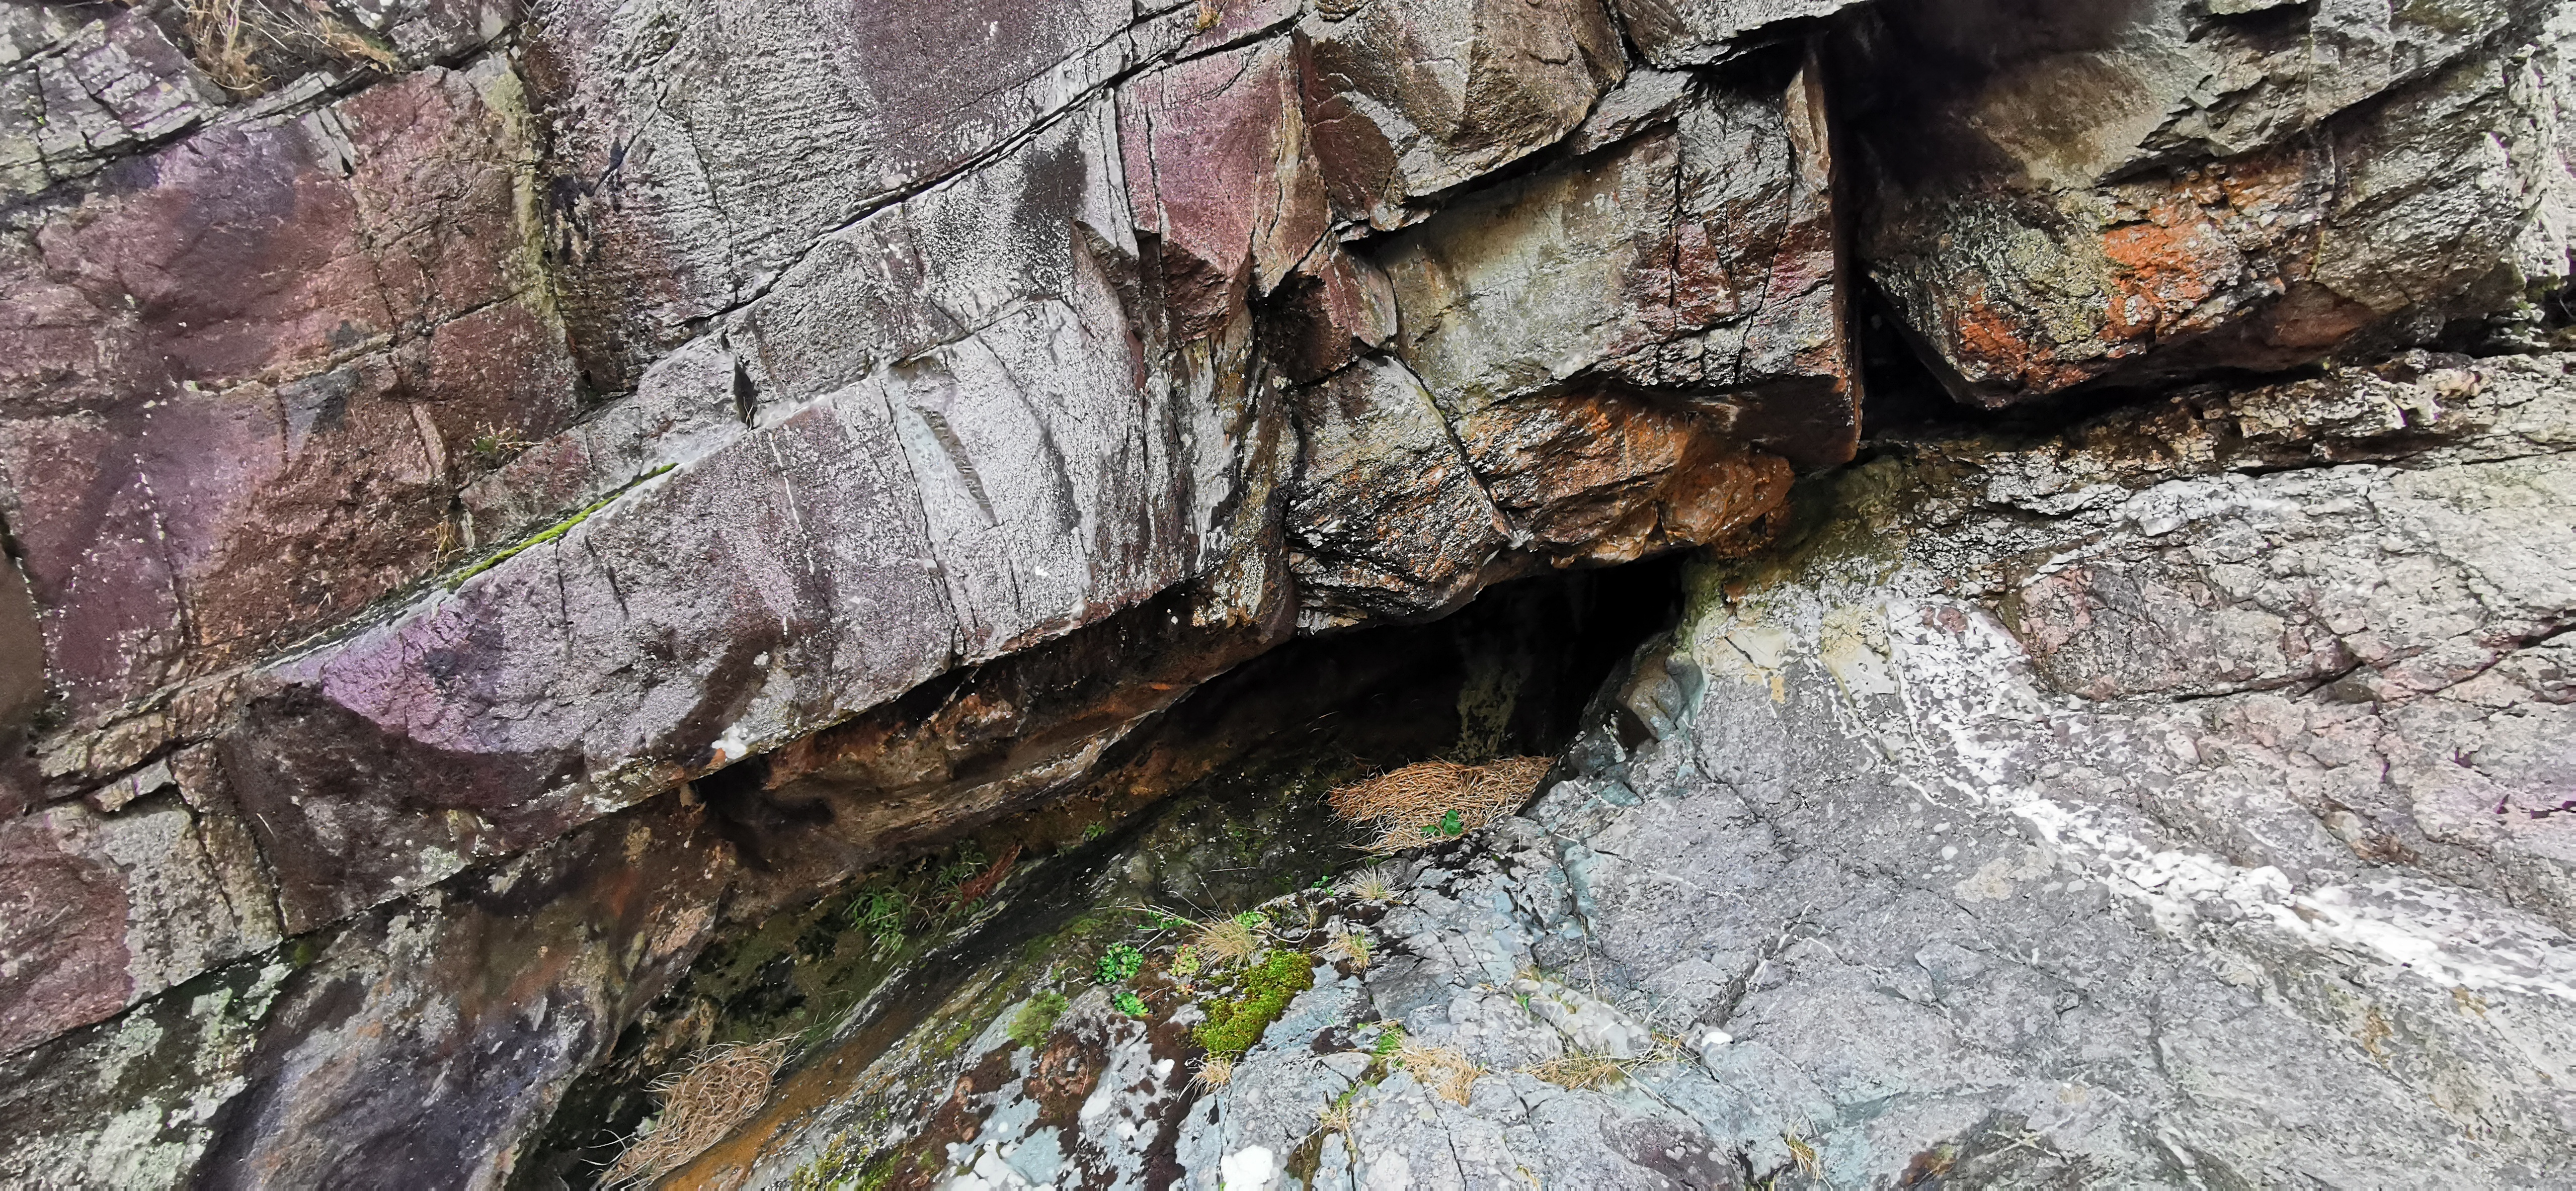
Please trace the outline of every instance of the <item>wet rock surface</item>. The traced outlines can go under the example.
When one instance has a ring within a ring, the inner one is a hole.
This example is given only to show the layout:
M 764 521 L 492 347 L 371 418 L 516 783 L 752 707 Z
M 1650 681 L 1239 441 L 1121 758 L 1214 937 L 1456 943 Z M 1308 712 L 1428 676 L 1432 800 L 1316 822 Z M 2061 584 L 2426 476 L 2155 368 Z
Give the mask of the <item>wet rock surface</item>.
M 2011 0 L 1327 0 L 826 6 L 700 0 L 24 3 L 0 2 L 0 1093 L 1 1176 L 42 1185 L 544 1185 L 642 1119 L 652 1078 L 787 1011 L 679 989 L 798 989 L 793 1102 L 717 1150 L 730 1179 L 894 1153 L 851 1114 L 928 1105 L 814 1075 L 823 1035 L 852 1072 L 933 1031 L 956 1059 L 902 1177 L 1040 1178 L 1046 1144 L 1094 1181 L 1353 1179 L 1605 1183 L 2109 1179 L 2372 1182 L 2371 1154 L 2462 1183 L 2553 1181 L 2566 1119 L 2545 1057 L 2561 1021 L 2566 914 L 2566 487 L 2571 9 L 2548 0 L 2034 5 Z M 1660 601 L 1479 596 L 1687 552 L 1697 568 L 1676 645 L 1623 678 L 1529 820 L 1408 870 L 1404 899 L 1307 896 L 1266 928 L 1321 966 L 1281 1027 L 1309 1041 L 1244 1055 L 1235 1092 L 1187 1082 L 1200 1040 L 1182 1005 L 1286 995 L 1286 970 L 1155 986 L 1142 1019 L 1107 989 L 1068 998 L 1063 1045 L 965 1044 L 1069 955 L 1005 971 L 984 912 L 939 917 L 955 969 L 915 984 L 919 949 L 775 980 L 708 968 L 781 923 L 950 865 L 950 908 L 1179 891 L 1101 868 L 1130 843 L 1079 839 L 1322 732 L 1340 765 L 1558 748 L 1569 656 L 1664 624 Z M 1699 1019 L 1775 1011 L 1790 1069 L 1722 1070 Z M 1634 876 L 1621 833 L 1712 841 L 1684 884 Z M 2084 962 L 2046 960 L 2049 908 L 2085 889 Z M 1819 999 L 1867 970 L 1920 1010 Z M 1292 1111 L 1333 1080 L 1344 1124 L 1316 1132 Z M 1407 1134 L 1358 1090 L 1414 1082 Z M 1885 1044 L 1837 1050 L 1836 1013 Z

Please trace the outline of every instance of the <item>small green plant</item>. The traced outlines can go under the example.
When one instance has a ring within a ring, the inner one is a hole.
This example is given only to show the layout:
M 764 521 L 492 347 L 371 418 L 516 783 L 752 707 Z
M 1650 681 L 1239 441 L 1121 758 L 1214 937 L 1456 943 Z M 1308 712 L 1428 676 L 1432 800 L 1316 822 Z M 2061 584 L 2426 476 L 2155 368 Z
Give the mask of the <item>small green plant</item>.
M 1455 809 L 1450 809 L 1444 813 L 1435 824 L 1426 824 L 1422 829 L 1425 835 L 1432 838 L 1455 838 L 1464 834 L 1465 828 L 1464 818 L 1461 812 Z
M 1267 931 L 1274 923 L 1266 914 L 1256 911 L 1247 911 L 1234 916 L 1233 921 L 1253 931 Z
M 488 463 L 502 462 L 509 456 L 533 446 L 532 442 L 521 439 L 511 430 L 486 422 L 468 442 L 468 450 Z
M 1379 1057 L 1391 1056 L 1400 1051 L 1406 1039 L 1406 1033 L 1400 1022 L 1390 1021 L 1381 1023 L 1382 1028 L 1378 1038 L 1370 1050 L 1372 1054 Z
M 906 942 L 905 926 L 911 914 L 910 900 L 900 889 L 874 889 L 853 900 L 848 913 L 850 923 L 870 939 L 872 958 L 882 961 L 900 951 Z
M 1131 978 L 1142 968 L 1143 953 L 1132 944 L 1118 943 L 1111 946 L 1100 956 L 1095 966 L 1095 980 L 1102 985 L 1115 984 Z
M 1208 1020 L 1195 1029 L 1194 1036 L 1211 1055 L 1238 1056 L 1247 1051 L 1282 1014 L 1296 994 L 1313 987 L 1312 958 L 1302 952 L 1278 951 L 1245 974 L 1243 995 L 1237 999 L 1215 1002 L 1207 1006 Z
M 1172 960 L 1171 969 L 1172 973 L 1185 978 L 1196 974 L 1201 970 L 1202 962 L 1195 946 L 1184 945 L 1177 950 Z
M 1088 843 L 1102 838 L 1107 832 L 1106 823 L 1099 821 L 1095 821 L 1086 825 L 1080 835 L 1081 842 Z
M 1113 1005 L 1122 1013 L 1132 1018 L 1142 1019 L 1148 1017 L 1150 1012 L 1145 1002 L 1134 991 L 1122 990 L 1113 997 Z
M 1051 1033 L 1070 1002 L 1062 993 L 1050 990 L 1038 993 L 1027 1001 L 1014 1016 L 1008 1030 L 1008 1036 L 1019 1046 L 1034 1049 L 1041 1045 Z

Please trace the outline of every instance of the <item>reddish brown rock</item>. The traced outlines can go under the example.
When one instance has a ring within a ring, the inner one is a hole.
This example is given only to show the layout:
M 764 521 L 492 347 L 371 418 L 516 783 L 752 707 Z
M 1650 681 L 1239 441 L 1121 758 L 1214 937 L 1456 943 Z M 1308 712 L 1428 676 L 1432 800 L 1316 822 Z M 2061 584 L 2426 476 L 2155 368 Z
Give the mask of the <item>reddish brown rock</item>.
M 562 342 L 528 249 L 516 82 L 498 62 L 468 73 L 424 72 L 293 123 L 220 129 L 117 170 L 99 192 L 6 248 L 12 298 L 0 310 L 8 398 L 0 411 L 0 473 L 7 477 L 7 517 L 46 620 L 54 680 L 80 725 L 167 683 L 205 674 L 344 616 L 435 567 L 457 543 L 446 510 L 458 483 L 482 466 L 477 438 L 536 438 L 564 423 L 574 406 Z
M 1458 441 L 1502 516 L 1517 530 L 1525 548 L 1554 566 L 1619 564 L 1686 546 L 1705 545 L 1721 556 L 1740 554 L 1765 543 L 1780 529 L 1793 473 L 1788 461 L 1747 447 L 1717 418 L 1611 391 L 1523 399 L 1482 410 L 1458 423 Z
M 99 1021 L 218 964 L 278 940 L 276 914 L 257 873 L 242 871 L 258 861 L 231 848 L 223 826 L 193 812 L 168 790 L 169 773 L 163 769 L 155 796 L 103 815 L 79 803 L 62 804 L 0 823 L 0 969 L 0 1053 L 13 1052 L 72 1028 Z
M 1329 213 L 1298 103 L 1294 68 L 1285 44 L 1273 40 L 1240 50 L 1199 58 L 1142 76 L 1119 90 L 1121 147 L 1137 231 L 1158 238 L 1168 314 L 1178 328 L 1197 328 L 1241 309 L 1249 297 L 1273 291 L 1324 237 Z

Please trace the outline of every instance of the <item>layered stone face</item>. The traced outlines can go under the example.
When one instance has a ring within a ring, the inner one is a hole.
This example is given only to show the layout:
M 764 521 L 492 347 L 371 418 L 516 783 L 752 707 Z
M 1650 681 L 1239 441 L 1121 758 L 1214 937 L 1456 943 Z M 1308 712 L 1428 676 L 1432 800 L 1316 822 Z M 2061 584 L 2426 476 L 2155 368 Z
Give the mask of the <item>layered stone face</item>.
M 2552 5 L 2496 1 L 2426 9 L 2360 5 L 2215 7 L 2164 1 L 2102 6 L 2079 19 L 2033 23 L 2011 3 L 1895 4 L 1854 32 L 1850 67 L 1887 81 L 1877 102 L 1895 124 L 1868 137 L 1876 168 L 1863 250 L 1875 279 L 1962 399 L 1994 407 L 2100 380 L 2138 384 L 2218 368 L 2283 369 L 2366 344 L 2385 349 L 2431 341 L 2451 319 L 2492 315 L 2566 283 L 2568 177 L 2558 111 L 2566 102 Z
M 712 0 L 429 0 L 300 9 L 243 0 L 230 26 L 191 6 L 0 6 L 0 692 L 0 1081 L 24 1104 L 88 1080 L 124 1089 L 48 1113 L 16 1176 L 58 1161 L 87 1180 L 331 1184 L 398 1152 L 429 1182 L 496 1182 L 559 1094 L 711 936 L 943 838 L 1078 790 L 1197 686 L 1293 637 L 1444 617 L 1497 581 L 1702 547 L 1715 560 L 1760 554 L 1792 528 L 1796 476 L 1849 464 L 1862 440 L 1858 304 L 1975 405 L 2373 356 L 2438 337 L 2499 351 L 2555 335 L 2571 218 L 2565 15 L 2532 0 L 2403 5 L 2124 2 L 2070 14 L 1997 0 L 1621 0 L 793 5 Z M 2217 698 L 2315 683 L 2370 699 L 2523 664 L 2564 610 L 2500 519 L 2555 516 L 2555 474 L 2497 456 L 2475 492 L 2357 479 L 2274 545 L 2304 568 L 2344 576 L 2486 551 L 2418 585 L 2450 602 L 2373 622 L 2186 552 L 2069 563 L 1988 601 L 2068 698 Z M 2409 719 L 2390 738 L 2491 752 L 2512 791 L 2547 786 L 2555 756 L 2526 736 Z M 2345 448 L 2304 428 L 2360 409 L 2271 389 L 2281 442 Z M 2520 854 L 2457 867 L 2549 899 L 2546 863 Z M 451 1143 L 434 1155 L 403 1134 L 431 1116 Z

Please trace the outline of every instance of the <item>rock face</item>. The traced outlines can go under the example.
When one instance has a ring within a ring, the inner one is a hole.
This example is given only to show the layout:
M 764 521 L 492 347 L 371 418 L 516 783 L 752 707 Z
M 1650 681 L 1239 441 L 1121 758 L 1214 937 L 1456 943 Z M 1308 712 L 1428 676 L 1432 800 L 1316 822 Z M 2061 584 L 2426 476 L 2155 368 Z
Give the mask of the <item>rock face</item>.
M 2107 378 L 2138 385 L 2217 366 L 2276 370 L 2337 353 L 2430 343 L 2452 319 L 2490 315 L 2562 284 L 2567 271 L 2566 76 L 2559 56 L 2567 31 L 2553 4 L 2492 2 L 2409 8 L 2163 2 L 2105 5 L 2079 19 L 2028 22 L 2013 4 L 1924 1 L 1877 11 L 1850 43 L 1854 68 L 1885 88 L 1869 102 L 1896 122 L 1868 138 L 1876 161 L 1866 255 L 1874 277 L 1963 400 L 1996 406 Z
M 1365 880 L 1265 902 L 1266 942 L 1314 977 L 1221 1082 L 1191 1078 L 1189 1028 L 1224 994 L 1147 925 L 1141 1019 L 1082 989 L 1049 1033 L 1015 1037 L 1005 1027 L 1048 979 L 1015 957 L 958 978 L 986 998 L 955 997 L 894 1043 L 870 1042 L 837 1103 L 765 1117 L 683 1176 L 732 1186 L 959 1169 L 992 1184 L 1594 1186 L 2217 1184 L 2555 1185 L 2571 1176 L 2570 1045 L 2576 1038 L 2568 625 L 2576 610 L 2576 393 L 2567 356 L 2482 361 L 2421 356 L 2262 389 L 2195 391 L 2082 426 L 2060 438 L 1921 438 L 1817 485 L 1818 515 L 1779 557 L 1695 565 L 1681 622 L 1603 686 L 1547 791 L 1519 815 Z M 1105 878 L 1091 894 L 1114 906 L 1144 891 Z
M 1545 971 L 1600 964 L 1602 1014 L 1736 997 L 1840 930 L 1862 955 L 1966 913 L 1951 944 L 1986 958 L 1952 1009 L 2030 1027 L 1974 1062 L 1834 1051 L 1850 1082 L 1753 1091 L 1710 1058 L 1661 1102 L 1564 1100 L 1560 1116 L 1487 1120 L 1522 1155 L 1591 1129 L 1642 1166 L 1557 1171 L 1560 1182 L 1722 1182 L 1782 1164 L 1766 1136 L 1861 1128 L 1856 1087 L 1886 1087 L 1886 1139 L 1829 1150 L 1830 1178 L 1897 1177 L 1912 1145 L 1965 1172 L 2080 1160 L 2142 1180 L 2220 1166 L 2251 1182 L 2334 1155 L 2352 1133 L 2264 1091 L 2167 1141 L 2149 1123 L 2247 1071 L 2104 1068 L 2098 1131 L 2041 1102 L 2046 985 L 2079 1050 L 2187 1005 L 2270 981 L 2260 1023 L 2192 1042 L 2210 1054 L 2351 1009 L 2378 1078 L 2311 1044 L 2312 1079 L 2468 1181 L 2555 1178 L 2563 1109 L 2407 981 L 2432 978 L 2530 1040 L 2563 1028 L 2567 773 L 2556 640 L 2567 617 L 2562 339 L 2576 202 L 2572 8 L 2542 0 L 2290 4 L 2143 0 L 2065 11 L 2007 0 L 1211 0 L 1150 11 L 1087 1 L 845 7 L 680 0 L 400 0 L 339 6 L 0 3 L 0 1037 L 10 1179 L 83 1185 L 500 1185 L 573 1088 L 708 946 L 949 839 L 1107 788 L 1180 790 L 1259 733 L 1180 759 L 1162 744 L 1204 684 L 1296 639 L 1439 620 L 1503 581 L 1701 551 L 1672 686 L 1573 756 L 1531 822 L 1606 857 L 1621 830 L 1718 841 L 1691 889 L 1738 888 L 1707 956 L 1628 950 L 1532 900 L 1496 929 Z M 1521 831 L 1443 869 L 1386 926 L 1439 981 L 1440 889 L 1506 878 L 1590 889 L 1594 862 Z M 1893 438 L 1856 469 L 1871 378 L 1907 409 L 1934 386 L 1974 408 L 2036 403 L 2023 439 Z M 2023 895 L 1922 897 L 2050 883 L 2116 894 L 2084 971 L 2035 968 Z M 1212 1180 L 1271 1127 L 1220 1111 L 1128 1174 Z M 1364 964 L 1318 985 L 1315 1021 L 1383 1004 L 1431 1037 L 1454 1027 Z M 1819 798 L 1894 833 L 1838 856 L 1779 828 Z M 1938 883 L 1898 858 L 1911 798 L 1958 813 Z M 2399 948 L 2418 970 L 2331 989 L 2321 958 Z M 1637 927 L 1720 910 L 1689 897 L 1635 909 Z M 1510 707 L 1516 680 L 1496 676 L 1457 700 Z M 2070 430 L 2038 428 L 2118 399 L 2133 410 Z M 2436 1130 L 2418 1091 L 2470 1124 Z

